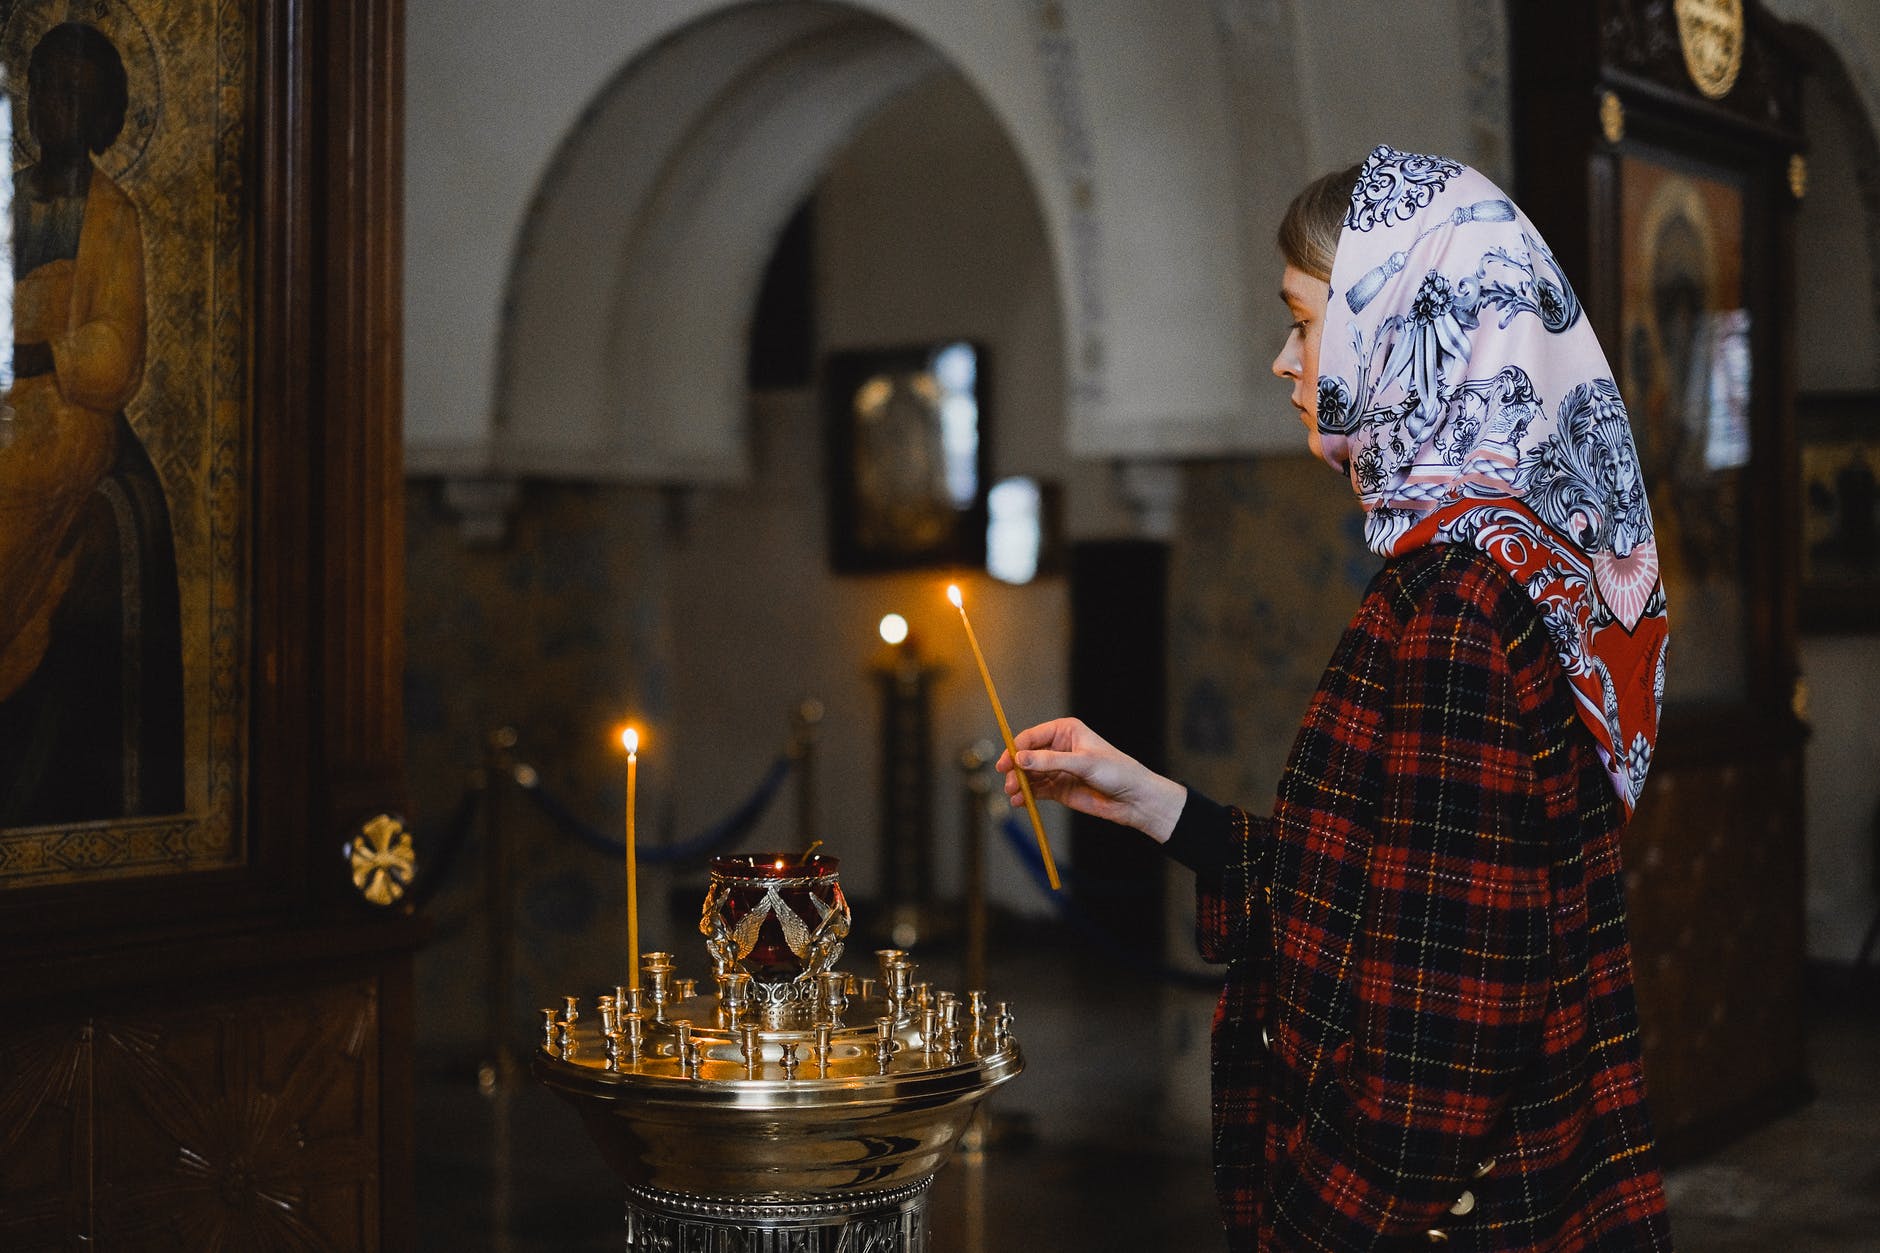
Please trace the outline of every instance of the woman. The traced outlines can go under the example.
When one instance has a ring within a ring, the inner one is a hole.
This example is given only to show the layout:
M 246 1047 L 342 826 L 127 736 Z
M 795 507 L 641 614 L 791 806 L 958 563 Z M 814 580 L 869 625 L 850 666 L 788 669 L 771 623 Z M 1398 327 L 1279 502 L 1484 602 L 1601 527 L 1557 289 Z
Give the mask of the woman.
M 1017 735 L 1018 758 L 1040 795 L 1144 831 L 1196 871 L 1202 954 L 1229 967 L 1212 1037 L 1216 1183 L 1234 1249 L 1667 1250 L 1671 1247 L 1641 1075 L 1617 843 L 1649 764 L 1663 688 L 1665 620 L 1650 521 L 1625 413 L 1594 335 L 1539 233 L 1492 183 L 1459 163 L 1379 147 L 1360 167 L 1314 182 L 1294 201 L 1279 232 L 1291 331 L 1272 369 L 1290 384 L 1312 451 L 1349 479 L 1366 514 L 1367 545 L 1385 558 L 1310 704 L 1268 818 L 1221 806 L 1121 754 L 1074 718 L 1045 723 Z M 998 764 L 1019 804 L 1010 754 Z

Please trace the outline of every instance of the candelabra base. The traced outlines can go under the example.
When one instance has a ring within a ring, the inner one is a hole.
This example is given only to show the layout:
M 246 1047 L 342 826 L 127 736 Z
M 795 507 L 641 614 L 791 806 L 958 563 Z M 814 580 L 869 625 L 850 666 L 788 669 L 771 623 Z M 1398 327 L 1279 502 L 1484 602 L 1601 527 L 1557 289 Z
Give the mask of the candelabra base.
M 716 1197 L 670 1192 L 638 1185 L 628 1187 L 626 1247 L 629 1253 L 677 1250 L 738 1250 L 742 1253 L 837 1253 L 863 1249 L 881 1253 L 928 1253 L 926 1206 L 932 1176 L 897 1188 L 849 1194 L 834 1198 L 764 1200 L 745 1197 Z

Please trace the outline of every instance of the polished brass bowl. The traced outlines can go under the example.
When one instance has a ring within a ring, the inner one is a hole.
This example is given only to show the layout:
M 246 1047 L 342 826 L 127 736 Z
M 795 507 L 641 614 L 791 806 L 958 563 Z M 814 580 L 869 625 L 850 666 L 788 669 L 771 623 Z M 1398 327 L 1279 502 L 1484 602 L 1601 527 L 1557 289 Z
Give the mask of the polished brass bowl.
M 575 1106 L 606 1162 L 626 1182 L 676 1193 L 769 1201 L 801 1200 L 873 1192 L 930 1179 L 947 1161 L 982 1098 L 1023 1070 L 1023 1059 L 1014 1040 L 993 1054 L 927 1067 L 917 1035 L 905 1040 L 888 1074 L 877 1073 L 873 1052 L 858 1039 L 845 1040 L 835 1048 L 829 1077 L 751 1078 L 726 1041 L 710 1043 L 698 1078 L 684 1079 L 670 1054 L 626 1070 L 608 1070 L 599 1032 L 577 1033 L 572 1057 L 539 1049 L 533 1062 L 536 1076 Z M 765 1033 L 773 1046 L 803 1033 Z M 875 1032 L 846 1033 L 873 1041 Z
M 616 988 L 587 1013 L 573 996 L 561 1011 L 543 1009 L 543 1034 L 532 1062 L 536 1077 L 573 1105 L 607 1163 L 627 1185 L 628 1250 L 692 1248 L 864 1248 L 891 1253 L 919 1253 L 926 1248 L 924 1205 L 928 1187 L 965 1133 L 980 1100 L 1024 1069 L 1010 1011 L 976 990 L 963 999 L 916 980 L 916 964 L 898 950 L 878 951 L 879 976 L 860 980 L 831 968 L 849 919 L 830 866 L 828 892 L 804 901 L 783 899 L 781 889 L 825 892 L 807 873 L 779 874 L 725 906 L 726 883 L 715 882 L 702 921 L 717 992 L 700 996 L 693 980 L 677 977 L 670 953 L 642 954 L 639 986 Z M 789 977 L 784 1001 L 766 993 L 762 980 L 779 972 L 743 965 L 757 948 L 739 939 L 786 913 L 799 920 L 810 907 L 821 915 L 823 945 L 793 942 L 787 922 L 776 945 L 802 964 Z

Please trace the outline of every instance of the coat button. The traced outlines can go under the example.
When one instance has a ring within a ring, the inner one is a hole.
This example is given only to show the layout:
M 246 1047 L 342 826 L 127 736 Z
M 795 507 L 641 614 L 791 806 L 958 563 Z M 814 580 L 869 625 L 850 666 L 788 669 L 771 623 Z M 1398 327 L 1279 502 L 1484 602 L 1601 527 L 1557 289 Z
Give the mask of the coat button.
M 1479 1164 L 1474 1173 L 1476 1178 L 1483 1178 L 1490 1174 L 1495 1168 L 1497 1164 L 1497 1159 L 1490 1157 Z
M 1449 1209 L 1450 1214 L 1458 1217 L 1465 1216 L 1473 1211 L 1476 1203 L 1476 1199 L 1471 1191 L 1464 1190 L 1455 1203 Z
M 1263 1026 L 1261 1030 L 1262 1040 L 1263 1046 L 1270 1050 L 1271 1048 L 1271 1037 L 1269 1029 Z
M 1449 1236 L 1443 1231 L 1439 1229 L 1431 1229 L 1427 1231 L 1426 1236 L 1428 1243 L 1435 1245 L 1446 1244 L 1449 1240 Z

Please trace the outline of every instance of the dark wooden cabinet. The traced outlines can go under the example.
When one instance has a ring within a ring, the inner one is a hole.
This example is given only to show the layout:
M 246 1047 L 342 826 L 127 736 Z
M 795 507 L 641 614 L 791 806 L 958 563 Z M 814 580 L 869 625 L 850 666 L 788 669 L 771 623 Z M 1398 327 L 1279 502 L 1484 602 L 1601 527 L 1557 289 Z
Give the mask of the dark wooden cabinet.
M 1787 33 L 1753 3 L 1672 4 L 1670 0 L 1605 0 L 1589 5 L 1511 5 L 1517 111 L 1517 197 L 1549 238 L 1597 328 L 1632 419 L 1658 534 L 1671 626 L 1667 692 L 1656 762 L 1623 846 L 1648 1087 L 1666 1156 L 1693 1157 L 1806 1093 L 1802 1008 L 1803 924 L 1802 725 L 1794 709 L 1797 675 L 1795 446 L 1790 328 L 1793 214 L 1805 161 L 1799 131 L 1800 68 Z
M 98 961 L 61 963 L 66 972 L 106 975 L 89 989 L 12 1002 L 21 1012 L 0 1035 L 0 1239 L 9 1250 L 116 1249 L 189 1253 L 208 1248 L 373 1250 L 410 1248 L 410 1000 L 409 925 L 402 945 L 366 930 L 341 942 L 312 930 L 189 940 L 190 955 L 157 946 L 150 956 L 196 977 L 177 980 L 102 970 Z
M 125 53 L 142 156 L 110 168 L 141 215 L 151 345 L 129 418 L 153 449 L 179 540 L 190 777 L 187 812 L 0 833 L 0 875 L 0 1247 L 12 1250 L 407 1249 L 415 1246 L 411 1193 L 412 958 L 423 924 L 360 900 L 340 849 L 365 820 L 402 808 L 403 497 L 399 380 L 403 12 L 399 0 L 251 0 L 201 8 L 188 39 L 183 18 L 97 17 Z

